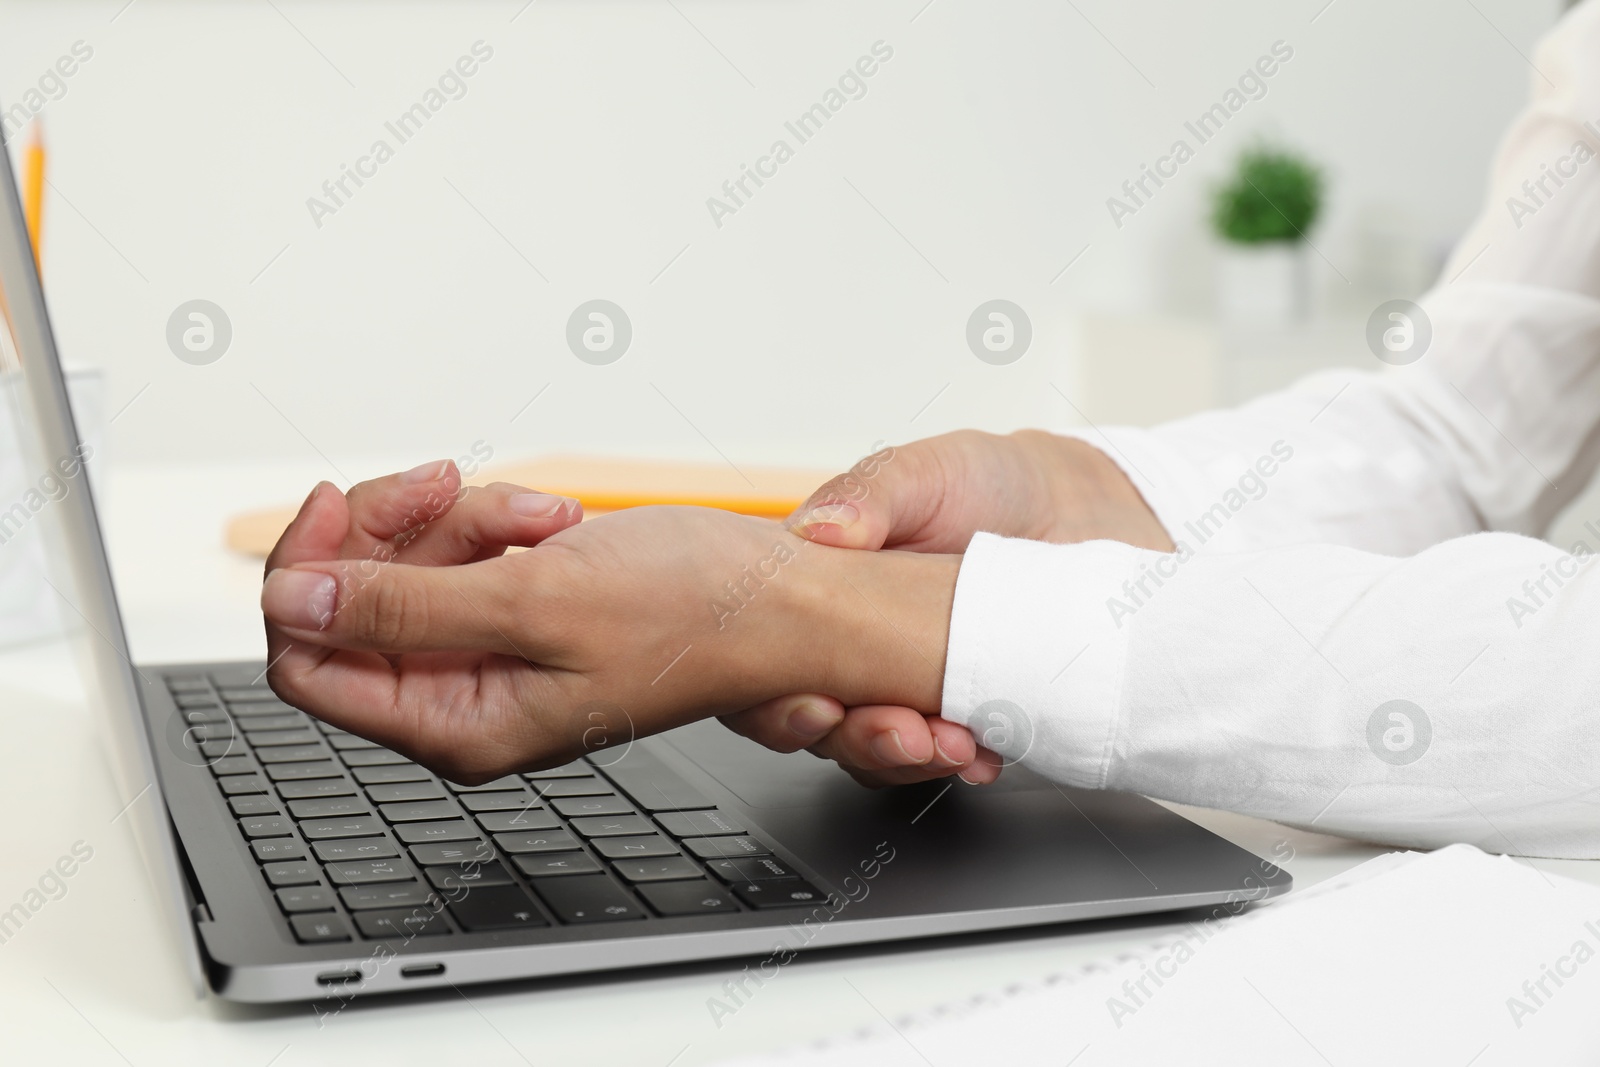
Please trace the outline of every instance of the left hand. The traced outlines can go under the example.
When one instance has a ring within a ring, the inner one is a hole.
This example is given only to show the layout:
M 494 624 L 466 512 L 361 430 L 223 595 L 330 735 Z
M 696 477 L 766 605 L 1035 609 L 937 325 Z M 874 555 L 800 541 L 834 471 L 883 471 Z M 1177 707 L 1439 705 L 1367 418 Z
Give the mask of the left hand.
M 575 527 L 576 510 L 526 521 L 506 516 L 515 488 L 461 504 L 409 533 L 404 514 L 382 506 L 394 482 L 356 486 L 349 499 L 328 485 L 311 495 L 271 556 L 261 602 L 268 621 L 269 682 L 284 699 L 341 728 L 372 738 L 458 781 L 472 782 L 571 760 L 593 742 L 596 708 L 610 716 L 602 725 L 610 743 L 799 692 L 826 691 L 853 702 L 937 708 L 956 558 L 838 551 L 811 545 L 771 522 L 700 508 L 636 508 Z M 385 545 L 399 531 L 407 539 L 389 559 Z M 527 552 L 500 555 L 506 544 L 533 545 Z

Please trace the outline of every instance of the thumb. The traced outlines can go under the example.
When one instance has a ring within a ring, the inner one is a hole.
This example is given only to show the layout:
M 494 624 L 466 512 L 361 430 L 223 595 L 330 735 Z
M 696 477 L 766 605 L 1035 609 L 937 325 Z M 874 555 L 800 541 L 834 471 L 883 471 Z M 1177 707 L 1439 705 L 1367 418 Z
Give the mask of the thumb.
M 515 623 L 515 591 L 519 583 L 507 570 L 516 566 L 513 556 L 451 567 L 432 567 L 368 561 L 315 561 L 274 569 L 268 574 L 260 597 L 264 616 L 293 639 L 321 647 L 391 654 L 422 651 L 490 651 L 525 656 L 507 634 L 521 629 Z
M 912 536 L 925 520 L 929 510 L 923 489 L 929 456 L 915 445 L 902 448 L 885 448 L 862 459 L 847 472 L 828 480 L 785 520 L 785 526 L 799 536 L 819 544 L 847 548 L 874 550 L 899 544 Z

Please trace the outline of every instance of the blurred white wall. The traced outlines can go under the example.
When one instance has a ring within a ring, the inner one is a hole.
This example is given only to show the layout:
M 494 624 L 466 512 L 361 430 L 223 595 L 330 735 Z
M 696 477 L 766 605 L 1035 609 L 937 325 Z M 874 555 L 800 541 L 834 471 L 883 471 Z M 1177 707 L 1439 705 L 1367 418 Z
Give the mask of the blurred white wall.
M 535 2 L 11 2 L 0 3 L 0 102 L 13 106 L 79 41 L 94 51 L 44 107 L 51 180 L 44 254 L 47 293 L 66 358 L 109 370 L 115 462 L 458 455 L 483 439 L 500 455 L 575 450 L 834 465 L 873 446 L 962 426 L 1075 425 L 1070 396 L 1081 379 L 1077 329 L 1085 310 L 1154 315 L 1202 311 L 1207 294 L 1206 187 L 1253 135 L 1274 134 L 1326 163 L 1333 195 L 1316 240 L 1322 306 L 1357 309 L 1413 289 L 1476 209 L 1491 149 L 1526 92 L 1533 41 L 1555 20 L 1559 0 L 1227 0 L 1016 0 Z M 1280 40 L 1294 51 L 1255 99 L 1120 230 L 1105 203 Z M 987 366 L 967 350 L 965 323 L 978 303 L 999 296 L 1023 306 L 1034 323 L 1032 350 L 1013 366 Z M 615 365 L 589 366 L 566 350 L 565 323 L 577 304 L 598 296 L 620 304 L 633 320 L 633 347 Z M 180 363 L 164 338 L 173 308 L 196 297 L 220 304 L 233 323 L 231 349 L 208 367 Z M 480 40 L 494 53 L 413 139 L 401 145 L 386 128 Z M 805 145 L 784 128 L 882 40 L 894 54 Z M 796 154 L 719 229 L 705 202 L 782 137 Z M 335 214 L 315 224 L 306 202 L 383 137 L 396 152 Z

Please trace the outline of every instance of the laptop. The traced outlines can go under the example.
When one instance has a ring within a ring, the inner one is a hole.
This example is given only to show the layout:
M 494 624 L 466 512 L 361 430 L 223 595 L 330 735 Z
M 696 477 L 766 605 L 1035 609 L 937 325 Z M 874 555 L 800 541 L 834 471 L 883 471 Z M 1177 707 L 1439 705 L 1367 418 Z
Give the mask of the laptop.
M 30 468 L 64 486 L 24 518 L 48 526 L 46 572 L 76 637 L 122 799 L 199 989 L 239 1002 L 286 1002 L 720 959 L 764 975 L 809 951 L 1206 907 L 1231 909 L 1290 889 L 1287 873 L 1140 796 L 1061 788 L 1015 765 L 989 788 L 947 781 L 870 792 L 821 759 L 769 752 L 709 721 L 593 751 L 573 763 L 464 788 L 362 738 L 330 728 L 280 701 L 265 683 L 265 662 L 134 664 L 10 165 L 0 167 L 0 284 L 7 316 L 0 342 Z

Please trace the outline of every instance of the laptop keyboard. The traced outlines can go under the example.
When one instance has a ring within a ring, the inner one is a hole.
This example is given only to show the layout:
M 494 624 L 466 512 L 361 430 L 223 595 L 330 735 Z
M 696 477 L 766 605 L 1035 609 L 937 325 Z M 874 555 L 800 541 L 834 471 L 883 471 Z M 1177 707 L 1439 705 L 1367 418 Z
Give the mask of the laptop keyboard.
M 640 922 L 651 919 L 810 905 L 824 897 L 732 815 L 719 809 L 652 754 L 636 746 L 614 761 L 601 757 L 469 787 L 448 783 L 399 754 L 318 721 L 280 702 L 265 684 L 218 674 L 170 677 L 167 684 L 254 858 L 296 938 L 303 943 L 402 939 L 576 924 Z

